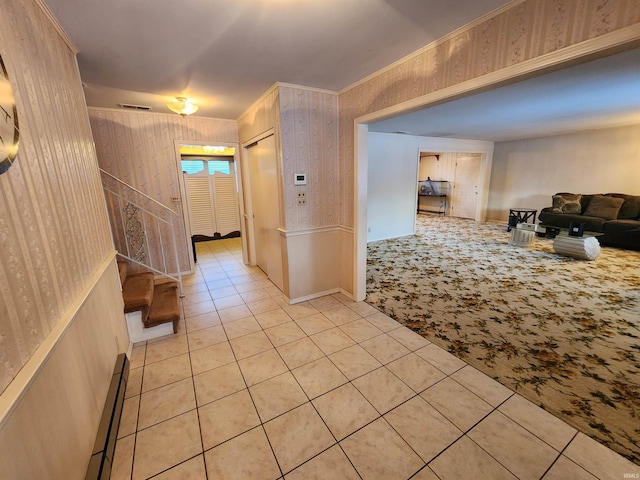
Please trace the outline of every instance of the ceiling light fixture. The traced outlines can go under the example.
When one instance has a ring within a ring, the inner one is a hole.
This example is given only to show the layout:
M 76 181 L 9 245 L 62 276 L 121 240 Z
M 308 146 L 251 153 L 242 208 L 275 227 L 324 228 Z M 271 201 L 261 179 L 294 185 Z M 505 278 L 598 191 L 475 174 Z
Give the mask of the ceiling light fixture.
M 185 97 L 176 97 L 177 102 L 171 102 L 167 104 L 167 107 L 174 112 L 182 116 L 190 115 L 196 112 L 200 108 L 196 104 L 189 100 Z

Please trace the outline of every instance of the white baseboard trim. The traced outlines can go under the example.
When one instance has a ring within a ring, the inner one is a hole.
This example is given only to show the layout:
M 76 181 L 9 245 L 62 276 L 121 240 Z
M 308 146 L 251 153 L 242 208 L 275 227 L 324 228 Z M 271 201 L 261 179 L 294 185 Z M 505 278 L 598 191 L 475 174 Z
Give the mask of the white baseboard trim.
M 292 305 L 306 301 L 321 297 L 335 293 L 342 293 L 340 288 L 336 288 L 328 290 L 321 292 L 319 292 L 305 296 L 301 297 L 294 298 L 289 300 L 289 304 Z
M 340 293 L 352 300 L 355 301 L 355 298 L 353 294 L 349 292 L 348 292 L 342 288 L 339 289 L 339 293 Z

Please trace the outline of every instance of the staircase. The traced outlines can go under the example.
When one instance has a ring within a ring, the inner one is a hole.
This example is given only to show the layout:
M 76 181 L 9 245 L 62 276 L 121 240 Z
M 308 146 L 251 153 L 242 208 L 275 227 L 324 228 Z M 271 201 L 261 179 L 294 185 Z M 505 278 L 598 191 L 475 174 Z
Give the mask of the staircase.
M 118 266 L 122 288 L 127 325 L 129 331 L 130 341 L 134 343 L 177 332 L 180 319 L 179 284 L 174 281 L 164 282 L 154 279 L 154 274 L 150 272 L 128 274 L 128 264 L 123 261 L 118 261 Z
M 179 297 L 183 297 L 182 282 L 176 237 L 177 213 L 101 169 L 101 178 L 115 247 L 118 252 L 118 264 L 130 341 L 134 343 L 177 332 L 181 311 Z

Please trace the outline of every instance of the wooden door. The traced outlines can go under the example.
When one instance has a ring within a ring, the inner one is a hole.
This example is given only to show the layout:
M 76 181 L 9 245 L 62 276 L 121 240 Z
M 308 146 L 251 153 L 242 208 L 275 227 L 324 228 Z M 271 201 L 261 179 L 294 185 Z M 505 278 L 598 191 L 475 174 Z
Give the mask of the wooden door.
M 451 201 L 451 215 L 457 217 L 475 219 L 478 199 L 481 159 L 481 154 L 475 155 L 462 155 L 457 158 L 455 169 L 455 176 Z
M 263 270 L 277 287 L 283 290 L 283 274 L 279 227 L 280 216 L 275 138 L 272 134 L 247 150 L 249 167 L 249 183 L 252 211 L 253 229 L 255 240 L 255 256 L 257 265 Z

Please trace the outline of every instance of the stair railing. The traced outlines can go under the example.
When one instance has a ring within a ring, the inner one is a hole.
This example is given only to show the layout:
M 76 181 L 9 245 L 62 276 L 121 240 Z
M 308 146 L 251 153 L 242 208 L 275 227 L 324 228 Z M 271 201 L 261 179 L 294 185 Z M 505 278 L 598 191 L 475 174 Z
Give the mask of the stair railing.
M 181 271 L 179 261 L 175 223 L 179 216 L 174 211 L 100 168 L 101 176 L 115 247 L 120 257 L 160 275 L 170 278 L 179 284 L 180 297 L 184 297 Z

